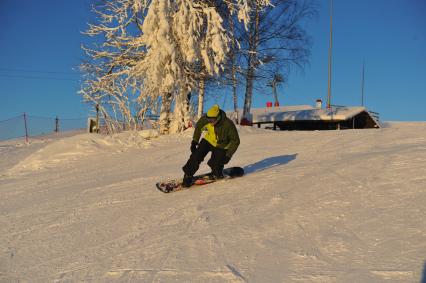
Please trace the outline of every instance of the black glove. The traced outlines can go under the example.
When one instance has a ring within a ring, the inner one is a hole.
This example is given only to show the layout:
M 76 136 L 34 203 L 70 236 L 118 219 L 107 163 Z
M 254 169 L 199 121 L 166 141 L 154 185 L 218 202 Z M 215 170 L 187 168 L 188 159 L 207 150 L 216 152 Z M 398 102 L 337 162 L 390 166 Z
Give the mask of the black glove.
M 228 164 L 231 159 L 231 157 L 229 156 L 225 156 L 223 159 L 223 164 Z
M 198 144 L 194 139 L 191 143 L 191 148 L 190 146 L 191 153 L 194 153 L 196 151 Z

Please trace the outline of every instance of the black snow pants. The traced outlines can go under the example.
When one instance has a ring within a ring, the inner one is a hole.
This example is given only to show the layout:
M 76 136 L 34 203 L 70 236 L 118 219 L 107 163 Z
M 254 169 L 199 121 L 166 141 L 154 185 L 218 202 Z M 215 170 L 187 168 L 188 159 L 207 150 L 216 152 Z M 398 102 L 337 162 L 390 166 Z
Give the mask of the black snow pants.
M 211 157 L 207 164 L 212 170 L 212 174 L 217 175 L 215 176 L 221 175 L 224 168 L 224 160 L 226 153 L 226 149 L 218 148 L 212 146 L 209 142 L 204 139 L 202 139 L 197 148 L 191 155 L 189 159 L 182 169 L 186 175 L 193 176 L 199 168 L 201 163 L 209 152 L 212 152 Z

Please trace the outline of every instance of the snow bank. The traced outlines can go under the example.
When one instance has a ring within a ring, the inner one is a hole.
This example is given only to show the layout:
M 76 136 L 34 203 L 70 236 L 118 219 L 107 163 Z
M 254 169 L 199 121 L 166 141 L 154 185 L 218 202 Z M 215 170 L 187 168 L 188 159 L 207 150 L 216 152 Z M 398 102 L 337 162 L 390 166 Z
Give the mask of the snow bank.
M 51 168 L 55 167 L 62 163 L 79 160 L 89 155 L 98 155 L 115 153 L 119 153 L 134 148 L 139 149 L 151 147 L 151 139 L 159 136 L 157 130 L 145 130 L 138 132 L 126 132 L 109 136 L 99 135 L 86 133 L 77 135 L 67 138 L 56 140 L 49 139 L 42 141 L 35 141 L 35 143 L 43 143 L 46 145 L 21 161 L 7 172 L 10 176 L 16 173 L 24 173 L 28 171 L 34 171 L 42 169 Z M 19 142 L 16 146 L 23 146 Z

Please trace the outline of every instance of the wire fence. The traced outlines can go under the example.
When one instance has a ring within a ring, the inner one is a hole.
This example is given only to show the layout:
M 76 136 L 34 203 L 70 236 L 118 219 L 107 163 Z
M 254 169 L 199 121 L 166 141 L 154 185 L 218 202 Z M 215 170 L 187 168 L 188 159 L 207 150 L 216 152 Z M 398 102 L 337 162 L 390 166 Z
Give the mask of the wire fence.
M 44 137 L 51 134 L 56 133 L 70 131 L 78 131 L 78 130 L 104 134 L 112 134 L 130 130 L 137 130 L 157 128 L 158 115 L 147 115 L 143 123 L 136 125 L 130 127 L 128 123 L 110 120 L 106 121 L 103 117 L 74 118 L 70 119 L 34 116 L 24 113 L 24 114 L 5 120 L 0 121 L 0 141 L 5 140 L 24 138 L 28 141 L 29 138 L 35 139 Z
M 23 115 L 0 121 L 0 140 L 5 140 L 23 138 L 27 138 L 25 139 L 42 137 L 49 134 L 73 130 L 82 130 L 87 128 L 87 118 L 81 118 L 65 119 L 57 117 L 53 118 L 49 117 L 43 117 L 28 115 L 25 112 Z

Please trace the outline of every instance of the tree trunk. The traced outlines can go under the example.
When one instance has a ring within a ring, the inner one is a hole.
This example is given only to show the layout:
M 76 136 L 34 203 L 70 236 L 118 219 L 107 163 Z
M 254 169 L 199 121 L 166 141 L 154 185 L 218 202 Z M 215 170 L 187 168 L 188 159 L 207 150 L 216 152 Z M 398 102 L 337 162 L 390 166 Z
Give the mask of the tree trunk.
M 199 82 L 199 86 L 198 103 L 197 116 L 197 120 L 201 118 L 203 114 L 204 101 L 205 89 L 205 79 L 203 78 L 201 78 Z
M 235 68 L 235 64 L 232 68 L 232 80 L 233 96 L 234 114 L 235 115 L 234 119 L 236 124 L 239 124 L 239 118 L 238 107 L 237 88 L 236 74 Z
M 233 96 L 234 116 L 235 114 L 234 120 L 236 124 L 239 124 L 238 104 L 237 91 L 236 69 L 236 62 L 235 49 L 236 51 L 234 32 L 235 32 L 233 18 L 230 14 L 229 20 L 230 19 L 229 24 L 230 22 L 231 36 L 232 34 L 231 49 L 230 56 L 232 64 L 231 69 L 231 74 L 232 84 Z
M 276 89 L 276 83 L 274 83 L 273 86 L 274 102 L 274 106 L 276 106 L 274 107 L 279 106 L 278 95 Z
M 190 120 L 189 109 L 188 96 L 187 91 L 181 89 L 180 93 L 176 96 L 175 105 L 173 115 L 173 119 L 171 123 L 170 129 L 169 133 L 179 133 L 183 131 L 189 127 Z
M 170 127 L 170 112 L 172 96 L 171 93 L 165 93 L 162 97 L 162 101 L 160 113 L 159 122 L 159 130 L 160 134 L 165 134 L 169 133 Z
M 255 73 L 255 69 L 257 66 L 257 51 L 259 35 L 259 4 L 256 3 L 255 16 L 254 14 L 255 19 L 253 25 L 251 25 L 249 44 L 248 70 L 246 80 L 246 91 L 243 112 L 243 117 L 246 117 L 250 112 L 252 102 L 253 90 L 254 77 Z
M 252 102 L 253 88 L 254 66 L 253 68 L 251 61 L 252 63 L 251 54 L 249 57 L 249 68 L 247 73 L 246 82 L 246 91 L 244 104 L 243 113 L 242 117 L 246 117 L 250 112 Z

